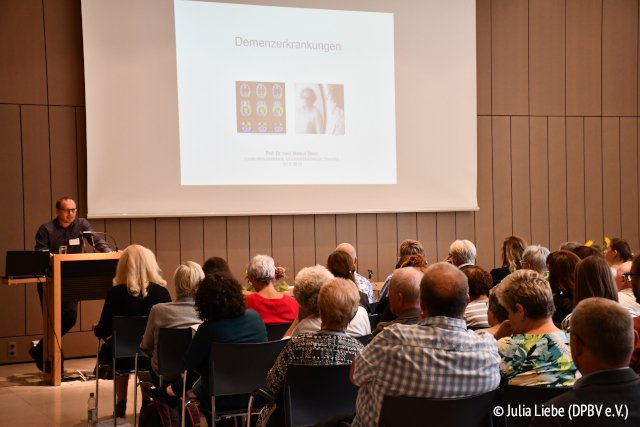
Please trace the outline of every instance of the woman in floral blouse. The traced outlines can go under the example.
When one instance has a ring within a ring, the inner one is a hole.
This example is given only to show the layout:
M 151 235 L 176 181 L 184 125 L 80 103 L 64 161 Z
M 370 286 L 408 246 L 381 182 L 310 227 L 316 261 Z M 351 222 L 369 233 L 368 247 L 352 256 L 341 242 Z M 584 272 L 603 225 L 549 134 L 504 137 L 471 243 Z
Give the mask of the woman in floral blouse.
M 568 335 L 553 324 L 552 317 L 554 309 L 553 298 L 549 283 L 539 274 L 531 270 L 519 270 L 506 277 L 496 289 L 499 302 L 508 312 L 509 317 L 495 338 L 500 338 L 509 327 L 513 335 L 499 339 L 498 344 L 499 352 L 502 358 L 500 368 L 503 384 L 527 386 L 540 386 L 571 387 L 575 380 L 576 367 L 571 356 Z

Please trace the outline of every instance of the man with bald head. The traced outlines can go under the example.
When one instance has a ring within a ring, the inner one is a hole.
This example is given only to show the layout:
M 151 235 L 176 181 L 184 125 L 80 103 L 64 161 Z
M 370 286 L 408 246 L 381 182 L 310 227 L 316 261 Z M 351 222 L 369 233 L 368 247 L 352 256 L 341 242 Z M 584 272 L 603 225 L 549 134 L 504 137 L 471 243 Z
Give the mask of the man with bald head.
M 423 274 L 420 270 L 412 267 L 403 267 L 405 268 L 396 269 L 391 277 L 388 289 L 389 306 L 390 310 L 396 317 L 392 322 L 379 322 L 373 334 L 376 335 L 389 325 L 397 323 L 408 324 L 416 324 L 420 319 L 420 284 Z
M 545 406 L 562 409 L 562 414 L 556 412 L 555 416 L 532 418 L 531 426 L 563 426 L 567 425 L 596 426 L 640 425 L 640 377 L 628 366 L 631 354 L 638 337 L 633 328 L 632 319 L 627 310 L 616 302 L 608 299 L 593 297 L 582 300 L 575 308 L 572 314 L 570 343 L 572 358 L 583 376 L 575 382 L 573 389 L 547 402 Z M 588 407 L 601 408 L 601 413 L 585 413 L 569 417 L 570 407 Z
M 356 251 L 353 245 L 345 242 L 340 244 L 336 247 L 336 251 L 344 252 L 350 255 L 353 260 L 356 270 L 354 273 L 355 280 L 357 286 L 360 291 L 367 295 L 369 303 L 374 303 L 374 298 L 373 287 L 371 283 L 368 279 L 361 275 L 357 271 L 357 264 L 358 260 Z
M 467 330 L 463 315 L 469 299 L 467 277 L 453 265 L 443 262 L 428 267 L 420 283 L 420 293 L 421 319 L 415 325 L 397 324 L 389 325 L 381 332 L 358 354 L 351 367 L 351 379 L 359 388 L 356 406 L 356 415 L 352 425 L 356 427 L 377 425 L 384 395 L 435 398 L 457 398 L 478 395 L 496 389 L 500 381 L 499 365 L 500 359 L 495 339 L 487 333 L 476 333 Z

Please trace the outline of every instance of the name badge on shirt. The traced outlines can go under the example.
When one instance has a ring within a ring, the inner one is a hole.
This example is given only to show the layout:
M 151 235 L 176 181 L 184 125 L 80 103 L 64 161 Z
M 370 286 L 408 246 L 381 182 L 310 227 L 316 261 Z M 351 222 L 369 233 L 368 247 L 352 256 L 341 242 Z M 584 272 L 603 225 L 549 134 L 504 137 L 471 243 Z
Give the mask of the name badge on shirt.
M 80 240 L 79 238 L 75 238 L 73 239 L 69 239 L 69 243 L 67 243 L 71 246 L 78 245 L 80 245 Z

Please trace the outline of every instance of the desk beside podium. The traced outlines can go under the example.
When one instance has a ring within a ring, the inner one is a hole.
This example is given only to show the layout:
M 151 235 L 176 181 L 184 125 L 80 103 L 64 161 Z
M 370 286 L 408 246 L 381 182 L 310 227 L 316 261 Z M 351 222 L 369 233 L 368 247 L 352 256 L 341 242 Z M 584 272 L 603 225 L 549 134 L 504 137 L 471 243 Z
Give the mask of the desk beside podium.
M 41 278 L 11 279 L 6 282 L 10 285 L 44 282 L 43 293 L 43 349 L 45 372 L 45 381 L 55 386 L 59 386 L 61 382 L 61 348 L 62 344 L 61 329 L 61 301 L 104 300 L 108 291 L 112 286 L 112 282 L 121 253 L 117 252 L 103 253 L 57 254 L 51 255 L 51 275 L 45 279 Z

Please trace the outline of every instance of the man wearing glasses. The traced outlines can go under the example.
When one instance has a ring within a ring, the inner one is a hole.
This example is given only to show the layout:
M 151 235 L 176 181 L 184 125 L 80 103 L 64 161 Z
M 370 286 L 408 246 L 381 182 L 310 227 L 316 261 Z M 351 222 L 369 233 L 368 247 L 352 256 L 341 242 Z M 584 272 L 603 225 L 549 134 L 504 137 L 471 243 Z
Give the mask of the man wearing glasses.
M 98 252 L 110 252 L 111 248 L 101 237 L 95 234 L 89 222 L 83 218 L 77 218 L 77 205 L 71 197 L 65 196 L 56 201 L 56 218 L 40 226 L 36 235 L 35 250 L 50 251 L 50 253 L 69 253 L 74 254 L 83 252 L 83 232 L 91 232 L 89 242 Z M 66 334 L 76 323 L 77 315 L 77 301 L 61 301 L 61 327 L 62 335 Z M 29 351 L 39 370 L 43 370 L 43 358 L 42 339 L 40 342 Z M 42 308 L 42 285 L 38 282 L 38 293 L 40 297 L 40 303 Z

